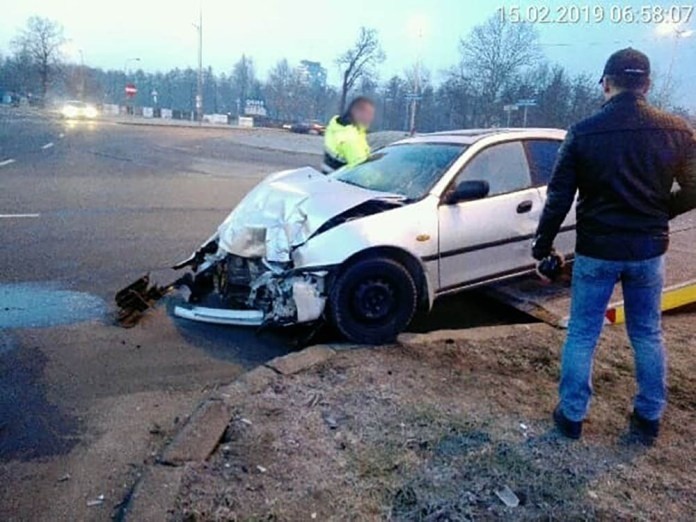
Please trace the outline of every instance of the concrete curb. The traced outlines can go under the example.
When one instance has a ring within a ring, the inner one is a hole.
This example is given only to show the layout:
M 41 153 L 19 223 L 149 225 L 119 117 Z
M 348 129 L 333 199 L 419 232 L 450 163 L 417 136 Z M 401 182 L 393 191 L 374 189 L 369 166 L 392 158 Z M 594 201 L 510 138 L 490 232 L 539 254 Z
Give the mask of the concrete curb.
M 218 444 L 228 424 L 232 412 L 226 403 L 218 399 L 211 399 L 199 405 L 188 421 L 170 443 L 166 446 L 159 459 L 159 463 L 175 466 L 179 466 L 188 462 L 206 460 Z
M 241 127 L 237 125 L 216 123 L 207 123 L 205 122 L 201 124 L 187 120 L 181 120 L 154 118 L 149 119 L 136 117 L 132 119 L 109 116 L 102 116 L 100 121 L 107 121 L 112 123 L 121 125 L 144 126 L 171 127 L 179 128 L 202 129 L 226 129 L 231 131 L 250 132 L 261 130 L 265 132 L 271 132 L 285 134 L 289 132 L 285 129 L 270 127 Z
M 214 395 L 199 404 L 183 426 L 165 446 L 156 462 L 147 466 L 134 486 L 131 495 L 125 502 L 122 521 L 156 521 L 167 520 L 174 511 L 174 505 L 187 464 L 204 462 L 213 452 L 222 438 L 233 415 L 232 408 L 244 395 L 260 393 L 276 379 L 296 374 L 328 361 L 336 354 L 337 350 L 325 345 L 315 345 L 300 351 L 276 358 L 242 375 L 230 384 L 220 387 Z
M 292 353 L 285 356 L 276 358 L 267 363 L 266 366 L 274 370 L 282 375 L 290 375 L 298 373 L 328 360 L 337 352 L 331 348 L 324 345 L 315 345 L 298 352 Z
M 521 335 L 536 331 L 552 331 L 557 330 L 546 323 L 532 323 L 530 324 L 523 324 L 492 326 L 488 326 L 458 330 L 438 330 L 423 334 L 413 334 L 409 333 L 399 335 L 397 340 L 398 344 L 408 347 L 422 347 L 434 344 L 458 342 L 459 341 L 472 341 L 477 342 L 514 337 L 517 335 Z
M 173 513 L 173 509 L 186 467 L 156 466 L 150 466 L 142 475 L 133 488 L 132 493 L 124 510 L 122 520 L 145 521 L 160 521 L 167 520 Z
M 126 120 L 107 118 L 102 118 L 103 121 L 108 121 L 120 125 L 143 126 L 165 127 L 172 128 L 207 129 L 227 129 L 233 131 L 246 131 L 255 129 L 253 128 L 240 127 L 226 124 L 213 124 L 205 123 L 200 125 L 196 123 L 188 123 L 183 121 L 179 122 L 178 120 L 164 120 L 167 121 L 174 121 L 177 123 L 162 123 L 157 121 L 143 120 L 144 121 L 136 120 L 131 121 Z

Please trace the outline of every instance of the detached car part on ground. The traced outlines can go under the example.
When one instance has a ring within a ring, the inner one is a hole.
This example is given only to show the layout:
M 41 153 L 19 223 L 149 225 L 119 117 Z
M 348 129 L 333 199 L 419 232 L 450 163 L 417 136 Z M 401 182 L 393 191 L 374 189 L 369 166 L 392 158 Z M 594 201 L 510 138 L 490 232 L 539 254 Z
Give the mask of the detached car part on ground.
M 325 176 L 310 167 L 271 175 L 250 192 L 198 251 L 174 268 L 190 268 L 190 273 L 175 284 L 190 289 L 188 304 L 175 307 L 177 317 L 219 324 L 283 326 L 329 320 L 351 341 L 372 344 L 388 342 L 408 326 L 418 309 L 429 311 L 437 297 L 531 271 L 530 243 L 544 204 L 548 180 L 564 131 L 547 129 L 493 130 L 440 133 L 406 139 L 377 151 L 366 163 Z M 558 251 L 570 255 L 574 241 L 573 217 L 568 218 L 557 243 Z M 161 287 L 149 295 L 161 295 Z

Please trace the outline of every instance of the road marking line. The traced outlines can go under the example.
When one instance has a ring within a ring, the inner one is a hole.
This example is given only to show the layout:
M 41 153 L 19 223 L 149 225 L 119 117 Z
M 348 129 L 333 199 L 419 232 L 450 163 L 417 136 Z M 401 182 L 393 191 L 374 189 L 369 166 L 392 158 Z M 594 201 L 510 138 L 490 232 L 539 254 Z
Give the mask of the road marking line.
M 54 143 L 52 142 L 50 142 L 40 147 L 45 150 L 50 148 L 54 146 Z
M 34 214 L 0 214 L 0 219 L 26 218 L 39 218 L 41 214 L 37 213 L 32 213 Z
M 17 160 L 11 159 L 6 159 L 8 160 L 0 161 L 0 167 L 8 165 L 13 163 Z

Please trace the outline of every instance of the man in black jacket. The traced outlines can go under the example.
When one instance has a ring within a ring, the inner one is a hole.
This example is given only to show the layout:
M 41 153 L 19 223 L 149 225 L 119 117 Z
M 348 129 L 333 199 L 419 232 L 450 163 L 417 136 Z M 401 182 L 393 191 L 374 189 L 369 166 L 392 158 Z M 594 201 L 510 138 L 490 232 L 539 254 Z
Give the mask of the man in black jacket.
M 591 375 L 595 348 L 604 322 L 605 311 L 616 283 L 621 281 L 624 294 L 627 328 L 635 356 L 638 389 L 631 418 L 631 431 L 649 444 L 657 436 L 666 401 L 666 356 L 662 339 L 660 306 L 664 275 L 664 258 L 669 242 L 669 219 L 696 207 L 696 137 L 687 122 L 650 106 L 644 98 L 650 86 L 650 61 L 644 54 L 629 48 L 617 52 L 608 59 L 601 81 L 606 100 L 601 112 L 571 127 L 563 145 L 549 186 L 547 200 L 533 246 L 533 257 L 542 261 L 553 255 L 553 242 L 578 192 L 576 254 L 573 272 L 571 316 L 567 338 L 563 351 L 559 403 L 553 415 L 557 427 L 568 437 L 579 438 L 592 394 Z

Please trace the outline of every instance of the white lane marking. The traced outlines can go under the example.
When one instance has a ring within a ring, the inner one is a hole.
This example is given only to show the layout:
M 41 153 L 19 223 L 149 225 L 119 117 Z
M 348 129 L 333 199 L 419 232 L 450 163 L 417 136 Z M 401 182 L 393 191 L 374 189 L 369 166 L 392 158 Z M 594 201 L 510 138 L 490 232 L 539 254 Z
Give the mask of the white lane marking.
M 0 214 L 0 219 L 5 219 L 26 218 L 38 218 L 42 215 L 38 213 L 33 213 L 29 214 Z
M 11 159 L 6 159 L 8 160 L 0 161 L 0 167 L 8 165 L 13 163 L 17 160 Z
M 50 148 L 54 146 L 54 144 L 53 142 L 49 142 L 42 146 L 41 148 L 45 150 Z

